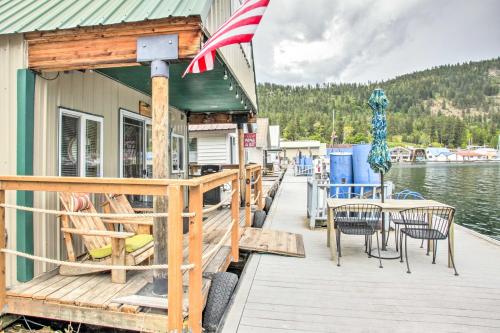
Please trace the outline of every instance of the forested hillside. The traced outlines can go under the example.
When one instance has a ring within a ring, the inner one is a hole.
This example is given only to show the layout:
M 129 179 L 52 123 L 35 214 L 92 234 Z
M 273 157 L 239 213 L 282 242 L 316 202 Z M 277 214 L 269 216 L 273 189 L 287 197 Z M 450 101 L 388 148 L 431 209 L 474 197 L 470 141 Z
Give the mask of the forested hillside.
M 269 117 L 271 124 L 280 124 L 283 137 L 290 140 L 307 139 L 315 139 L 324 142 L 331 142 L 332 128 L 332 110 L 335 109 L 335 131 L 338 143 L 354 143 L 371 141 L 370 132 L 371 110 L 366 104 L 371 92 L 376 87 L 383 87 L 390 102 L 388 110 L 388 130 L 389 140 L 392 145 L 403 143 L 426 146 L 464 147 L 469 141 L 476 145 L 488 145 L 496 147 L 500 128 L 500 58 L 497 59 L 453 65 L 447 65 L 405 75 L 387 81 L 365 84 L 325 84 L 313 86 L 286 86 L 266 83 L 258 85 L 258 92 L 260 107 L 260 116 Z

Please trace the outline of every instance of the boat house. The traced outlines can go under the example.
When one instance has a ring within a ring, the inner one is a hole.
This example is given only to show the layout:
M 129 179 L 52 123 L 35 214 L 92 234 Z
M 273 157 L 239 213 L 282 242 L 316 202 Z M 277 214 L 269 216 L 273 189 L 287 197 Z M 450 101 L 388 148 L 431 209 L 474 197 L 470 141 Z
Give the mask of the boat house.
M 244 124 L 255 122 L 257 111 L 255 79 L 251 45 L 232 45 L 218 51 L 213 70 L 200 75 L 181 77 L 189 62 L 200 50 L 205 40 L 237 9 L 236 2 L 228 0 L 144 1 L 50 1 L 21 0 L 1 2 L 0 7 L 0 128 L 5 143 L 0 148 L 0 174 L 12 176 L 39 176 L 43 178 L 2 177 L 1 182 L 6 204 L 52 210 L 59 209 L 57 189 L 92 192 L 107 189 L 112 193 L 134 194 L 133 200 L 147 204 L 151 193 L 161 194 L 166 192 L 150 182 L 136 178 L 165 178 L 161 186 L 188 188 L 198 188 L 201 183 L 188 179 L 189 151 L 188 125 L 225 124 L 242 128 Z M 68 252 L 56 216 L 2 208 L 10 248 L 44 257 L 65 260 Z M 5 285 L 12 286 L 52 269 L 54 265 L 2 254 L 0 258 L 6 269 Z M 127 329 L 136 329 L 137 320 L 126 320 L 114 314 L 106 324 Z M 169 317 L 169 327 L 179 328 L 179 311 Z M 235 172 L 227 171 L 218 181 L 234 182 Z M 78 314 L 80 321 L 92 323 L 91 314 L 82 310 Z M 172 304 L 181 305 L 182 298 L 172 295 Z M 70 180 L 66 177 L 88 177 L 90 181 Z M 177 196 L 187 200 L 188 194 L 181 189 Z M 155 155 L 166 158 L 156 158 L 159 174 L 154 171 Z M 83 250 L 82 243 L 76 243 L 75 251 Z M 205 189 L 216 186 L 215 177 Z M 48 309 L 32 306 L 42 314 Z M 187 203 L 174 214 L 181 214 Z M 134 180 L 119 182 L 120 177 Z M 244 169 L 240 166 L 240 181 Z M 24 305 L 16 302 L 18 310 Z M 9 310 L 16 309 L 12 302 Z

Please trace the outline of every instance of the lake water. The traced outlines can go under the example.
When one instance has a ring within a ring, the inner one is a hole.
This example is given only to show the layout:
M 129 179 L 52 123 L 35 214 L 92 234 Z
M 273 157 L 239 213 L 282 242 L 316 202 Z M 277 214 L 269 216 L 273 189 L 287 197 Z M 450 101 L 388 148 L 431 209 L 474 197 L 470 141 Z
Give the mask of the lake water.
M 455 223 L 466 226 L 472 229 L 500 240 L 500 162 L 479 162 L 474 163 L 433 163 L 411 164 L 395 164 L 386 177 L 395 183 L 397 192 L 407 188 L 420 193 L 427 199 L 433 199 L 454 206 L 456 210 Z

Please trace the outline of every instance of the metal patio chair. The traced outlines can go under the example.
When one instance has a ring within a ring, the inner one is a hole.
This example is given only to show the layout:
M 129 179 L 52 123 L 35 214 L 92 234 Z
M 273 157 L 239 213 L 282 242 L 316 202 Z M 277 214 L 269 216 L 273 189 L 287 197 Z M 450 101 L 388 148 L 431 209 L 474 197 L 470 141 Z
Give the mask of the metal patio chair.
M 380 249 L 378 232 L 381 226 L 380 221 L 382 210 L 380 206 L 369 204 L 349 204 L 340 206 L 334 209 L 334 222 L 336 227 L 337 253 L 338 262 L 337 266 L 340 266 L 340 257 L 342 256 L 341 245 L 341 234 L 365 236 L 365 252 L 367 252 L 369 257 L 371 257 L 371 244 L 373 234 L 376 234 L 377 240 L 377 246 L 380 268 L 382 268 L 382 263 L 380 257 Z
M 389 214 L 389 221 L 393 223 L 394 225 L 395 239 L 396 251 L 399 251 L 399 247 L 398 238 L 399 240 L 401 225 L 403 228 L 406 223 L 419 225 L 422 221 L 409 221 L 405 222 L 402 217 L 400 212 L 393 212 Z M 424 200 L 424 197 L 420 193 L 412 191 L 408 189 L 406 189 L 393 195 L 394 199 L 403 200 L 407 199 L 420 200 Z M 388 228 L 388 234 L 386 240 L 386 247 L 389 239 L 390 228 Z M 423 240 L 421 246 L 423 248 Z M 427 253 L 429 255 L 429 248 Z
M 447 207 L 432 206 L 428 207 L 414 208 L 401 211 L 401 216 L 405 222 L 405 227 L 400 230 L 400 243 L 401 245 L 400 258 L 403 263 L 402 245 L 403 235 L 405 236 L 405 241 L 404 245 L 405 251 L 405 257 L 407 265 L 407 273 L 411 273 L 408 260 L 407 241 L 408 237 L 416 239 L 426 240 L 433 243 L 433 258 L 432 262 L 434 265 L 436 261 L 437 245 L 438 241 L 448 239 L 448 249 L 453 267 L 456 275 L 458 275 L 455 265 L 453 255 L 451 248 L 449 233 L 450 228 L 455 212 L 455 208 Z

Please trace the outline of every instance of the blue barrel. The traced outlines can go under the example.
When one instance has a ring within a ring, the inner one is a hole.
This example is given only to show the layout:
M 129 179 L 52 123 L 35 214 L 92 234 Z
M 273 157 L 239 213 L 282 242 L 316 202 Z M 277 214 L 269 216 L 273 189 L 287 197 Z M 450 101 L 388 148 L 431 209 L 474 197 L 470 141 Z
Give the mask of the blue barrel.
M 368 162 L 368 156 L 371 148 L 371 144 L 361 144 L 353 146 L 353 152 L 352 156 L 353 164 L 353 177 L 354 183 L 359 184 L 380 184 L 380 178 L 379 174 L 374 172 L 371 168 Z M 361 187 L 355 187 L 354 192 L 360 195 Z
M 353 181 L 352 154 L 347 152 L 335 152 L 330 154 L 330 184 L 351 184 Z M 338 187 L 338 194 L 339 192 L 338 198 L 348 198 L 349 188 L 347 187 Z M 330 196 L 335 197 L 337 192 L 337 187 L 330 187 Z

